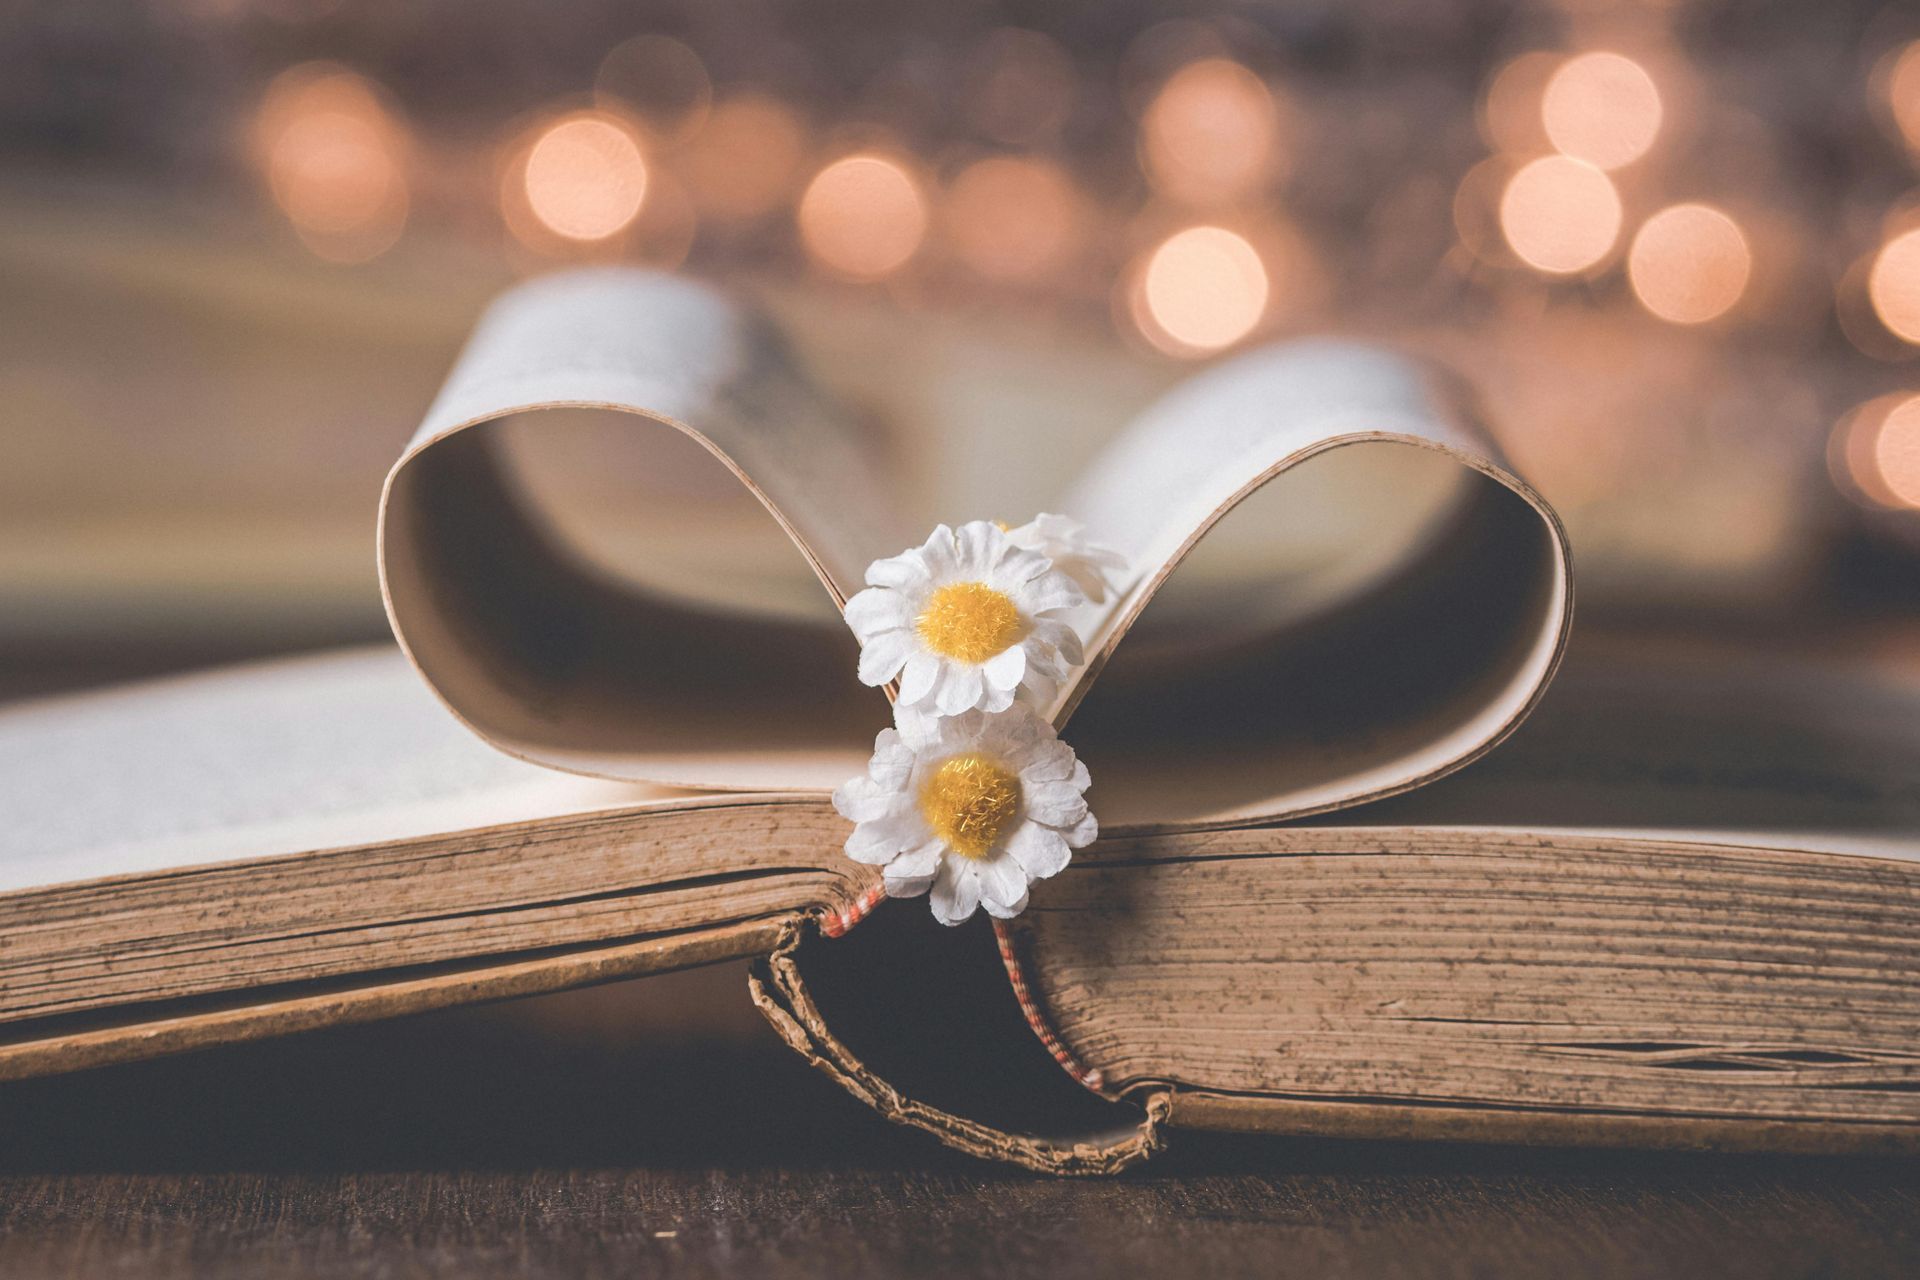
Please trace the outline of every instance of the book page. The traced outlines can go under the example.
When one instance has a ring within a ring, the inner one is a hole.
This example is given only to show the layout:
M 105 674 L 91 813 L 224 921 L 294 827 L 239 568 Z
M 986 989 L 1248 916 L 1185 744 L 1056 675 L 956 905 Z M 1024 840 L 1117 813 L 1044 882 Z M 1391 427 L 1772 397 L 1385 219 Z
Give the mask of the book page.
M 860 588 L 866 563 L 918 539 L 893 510 L 872 438 L 801 375 L 766 322 L 707 287 L 645 271 L 601 269 L 543 277 L 504 295 L 487 314 L 389 481 L 381 512 L 381 573 L 395 633 L 432 688 L 463 721 L 492 744 L 526 761 L 595 776 L 724 789 L 829 788 L 859 767 L 888 714 L 885 696 L 856 682 L 857 646 L 839 620 L 837 605 Z
M 311 657 L 272 661 L 25 703 L 0 714 L 0 892 L 107 876 L 468 830 L 507 822 L 657 803 L 671 796 L 658 788 L 578 777 L 541 769 L 490 750 L 444 712 L 395 648 L 382 646 Z
M 1063 507 L 1134 558 L 1142 580 L 1108 615 L 1083 620 L 1098 633 L 1089 673 L 1070 700 L 1071 736 L 1100 786 L 1095 801 L 1104 822 L 1220 825 L 1314 812 L 1414 786 L 1483 753 L 1525 717 L 1550 680 L 1571 620 L 1568 548 L 1551 508 L 1505 467 L 1448 375 L 1406 356 L 1349 342 L 1309 341 L 1273 346 L 1227 362 L 1175 389 L 1125 429 L 1063 501 Z

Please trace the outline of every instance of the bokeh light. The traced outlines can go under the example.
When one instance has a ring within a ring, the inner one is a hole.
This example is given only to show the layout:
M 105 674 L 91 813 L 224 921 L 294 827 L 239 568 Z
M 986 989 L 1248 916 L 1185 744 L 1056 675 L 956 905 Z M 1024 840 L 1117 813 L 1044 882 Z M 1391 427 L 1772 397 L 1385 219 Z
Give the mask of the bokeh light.
M 1549 145 L 1541 120 L 1541 102 L 1547 83 L 1564 60 L 1558 55 L 1537 50 L 1519 55 L 1502 66 L 1489 80 L 1479 104 L 1477 122 L 1484 140 L 1494 151 L 1525 154 L 1545 150 Z
M 1920 395 L 1902 393 L 1874 398 L 1853 410 L 1837 423 L 1829 445 L 1829 465 L 1840 488 L 1869 507 L 1899 510 L 1920 509 Z
M 1275 177 L 1280 167 L 1281 119 L 1278 104 L 1266 84 L 1245 67 L 1227 58 L 1207 58 L 1184 65 L 1166 81 L 1142 115 L 1139 155 L 1147 177 L 1160 194 L 1183 203 L 1199 205 L 1230 202 L 1253 194 Z
M 1895 58 L 1886 82 L 1888 104 L 1893 120 L 1910 149 L 1920 152 L 1920 40 L 1905 45 Z
M 551 232 L 573 241 L 601 241 L 627 228 L 640 213 L 648 187 L 648 169 L 633 129 L 617 118 L 602 112 L 580 112 L 559 119 L 542 129 L 526 156 L 522 180 L 527 204 L 534 217 Z
M 719 100 L 678 157 L 693 198 L 700 209 L 722 221 L 743 222 L 762 217 L 785 205 L 798 184 L 807 150 L 807 131 L 797 114 L 780 100 L 755 92 L 745 92 Z
M 1731 309 L 1746 290 L 1753 268 L 1752 254 L 1744 232 L 1730 216 L 1705 204 L 1688 203 L 1671 206 L 1650 217 L 1634 238 L 1628 254 L 1628 279 L 1637 298 L 1654 315 L 1676 324 L 1697 324 L 1712 320 Z
M 1664 114 L 1660 94 L 1650 75 L 1638 62 L 1614 52 L 1590 52 L 1568 59 L 1548 80 L 1541 101 L 1542 124 L 1552 144 L 1563 153 L 1603 169 L 1616 169 L 1643 156 L 1657 138 Z
M 1499 223 L 1510 247 L 1527 264 L 1545 273 L 1560 275 L 1578 274 L 1599 265 L 1613 249 L 1621 228 L 1622 207 L 1609 177 L 1588 163 L 1565 156 L 1546 156 L 1528 163 L 1513 174 L 1502 194 Z
M 1875 257 L 1868 276 L 1868 293 L 1874 312 L 1889 331 L 1906 342 L 1920 344 L 1920 229 L 1913 229 L 1893 237 L 1884 244 Z
M 824 167 L 807 186 L 797 211 L 801 240 L 814 259 L 833 272 L 855 279 L 876 280 L 897 271 L 919 250 L 928 226 L 927 202 L 920 185 L 901 158 L 870 152 L 843 157 Z
M 1082 201 L 1070 178 L 1057 164 L 1037 157 L 994 156 L 975 161 L 959 173 L 948 188 L 943 201 L 943 226 L 957 256 L 978 274 L 1003 283 L 1034 280 L 1059 267 L 1072 251 L 1084 220 Z
M 1245 237 L 1220 226 L 1204 225 L 1184 229 L 1167 238 L 1147 255 L 1135 286 L 1132 309 L 1136 325 L 1147 339 L 1163 351 L 1180 356 L 1202 355 L 1231 346 L 1253 331 L 1266 313 L 1270 292 L 1269 275 L 1259 254 Z
M 348 69 L 329 63 L 306 63 L 289 69 L 274 79 L 254 120 L 254 141 L 273 198 L 309 248 L 319 256 L 342 262 L 366 261 L 391 247 L 402 231 L 409 206 L 406 166 L 409 147 L 407 133 L 372 82 Z

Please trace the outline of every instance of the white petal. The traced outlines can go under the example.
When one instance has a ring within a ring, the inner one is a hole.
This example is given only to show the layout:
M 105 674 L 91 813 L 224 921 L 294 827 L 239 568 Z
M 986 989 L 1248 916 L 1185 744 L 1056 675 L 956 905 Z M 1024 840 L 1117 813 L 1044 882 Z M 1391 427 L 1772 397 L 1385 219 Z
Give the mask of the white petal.
M 1007 841 L 1006 854 L 1017 861 L 1031 879 L 1046 879 L 1056 874 L 1069 864 L 1071 853 L 1068 841 L 1060 832 L 1033 822 L 1022 822 Z
M 879 634 L 909 627 L 913 620 L 913 602 L 902 593 L 886 587 L 869 587 L 853 596 L 847 603 L 844 614 L 847 623 L 857 637 L 864 642 Z
M 904 898 L 920 896 L 928 891 L 934 880 L 933 875 L 919 876 L 897 876 L 889 866 L 883 873 L 883 883 L 887 896 L 894 898 Z
M 1083 819 L 1066 834 L 1068 844 L 1077 849 L 1092 843 L 1098 836 L 1098 823 L 1094 815 L 1089 811 Z
M 936 656 L 923 650 L 917 650 L 909 656 L 902 670 L 899 693 L 899 704 L 911 707 L 920 704 L 932 690 L 940 670 L 940 661 Z
M 990 576 L 993 566 L 1004 546 L 1004 537 L 995 525 L 986 521 L 969 521 L 954 531 L 957 569 L 963 577 L 973 580 L 985 580 Z
M 1044 640 L 1031 636 L 1021 644 L 1028 666 L 1028 678 L 1043 676 L 1056 682 L 1065 678 L 1073 668 L 1060 651 Z
M 1046 555 L 1007 544 L 991 574 L 990 585 L 1005 591 L 1011 591 L 1045 573 L 1053 564 Z
M 1079 607 L 1086 603 L 1085 596 L 1071 580 L 1057 570 L 1042 575 L 1033 581 L 1022 586 L 1014 595 L 1023 612 L 1031 616 Z
M 883 787 L 897 789 L 904 787 L 911 773 L 915 754 L 896 728 L 886 728 L 876 736 L 874 752 L 867 767 L 874 782 Z
M 1018 686 L 996 689 L 989 683 L 983 683 L 983 690 L 979 707 L 984 711 L 997 714 L 1006 711 L 1015 704 Z
M 1084 763 L 1076 759 L 1069 781 L 1076 790 L 1084 792 L 1091 786 L 1091 780 L 1089 772 Z
M 981 901 L 990 914 L 1002 918 L 1011 918 L 1024 909 L 1028 900 L 1027 879 L 1024 870 L 1013 857 L 1003 854 L 993 860 L 977 864 L 981 887 Z
M 1072 778 L 1077 761 L 1072 748 L 1056 738 L 1035 743 L 1019 770 L 1023 783 L 1057 782 Z
M 972 916 L 978 905 L 980 888 L 978 876 L 971 861 L 958 856 L 948 856 L 942 863 L 930 891 L 930 906 L 936 919 L 949 926 L 961 923 Z
M 870 864 L 885 864 L 904 848 L 921 843 L 926 835 L 924 821 L 916 812 L 910 809 L 875 820 L 860 823 L 846 841 L 845 851 L 852 860 Z
M 1036 638 L 1055 649 L 1068 662 L 1074 666 L 1080 665 L 1085 659 L 1079 635 L 1068 623 L 1052 619 L 1039 619 L 1034 622 L 1029 637 L 1029 642 Z
M 896 801 L 903 799 L 903 793 L 897 788 L 886 787 L 867 776 L 858 776 L 847 781 L 834 791 L 832 800 L 836 810 L 843 818 L 856 823 L 867 823 L 884 817 L 895 809 Z
M 870 637 L 863 642 L 857 669 L 858 678 L 865 685 L 875 687 L 885 684 L 896 676 L 908 659 L 919 650 L 917 637 L 906 631 L 888 631 Z
M 989 688 L 1011 690 L 1016 688 L 1026 673 L 1027 657 L 1023 645 L 1014 645 L 994 656 L 981 666 L 981 674 Z
M 908 879 L 921 878 L 931 879 L 938 870 L 945 846 L 936 838 L 902 852 L 887 865 L 887 875 Z
M 981 697 L 982 685 L 979 669 L 973 667 L 948 665 L 945 678 L 936 694 L 936 705 L 943 715 L 957 715 L 975 707 Z
M 953 529 L 944 524 L 939 524 L 918 551 L 932 584 L 941 584 L 952 580 L 958 567 Z
M 1077 789 L 1067 782 L 1043 782 L 1023 788 L 1022 802 L 1025 813 L 1035 821 L 1057 828 L 1072 827 L 1082 819 L 1087 811 L 1086 801 Z
M 916 548 L 893 557 L 874 561 L 866 571 L 865 580 L 871 587 L 885 587 L 903 591 L 923 591 L 929 583 L 929 576 L 924 559 Z

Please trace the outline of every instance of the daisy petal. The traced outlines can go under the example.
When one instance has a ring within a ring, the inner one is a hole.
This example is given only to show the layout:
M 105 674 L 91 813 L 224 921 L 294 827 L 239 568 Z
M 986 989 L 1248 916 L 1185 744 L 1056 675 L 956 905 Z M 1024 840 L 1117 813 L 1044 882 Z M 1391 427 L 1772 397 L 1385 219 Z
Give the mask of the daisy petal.
M 944 847 L 940 841 L 933 839 L 901 853 L 886 865 L 887 875 L 909 879 L 922 878 L 931 879 L 938 870 Z
M 902 671 L 899 693 L 899 703 L 908 706 L 918 705 L 931 693 L 940 669 L 939 658 L 922 650 L 917 650 L 909 656 Z
M 954 531 L 957 567 L 966 578 L 988 579 L 995 562 L 1004 545 L 1004 537 L 996 526 L 986 521 L 969 521 Z
M 949 926 L 960 924 L 974 914 L 980 898 L 979 878 L 972 863 L 967 859 L 950 856 L 943 861 L 931 887 L 930 906 L 936 919 Z
M 1083 848 L 1098 838 L 1098 822 L 1092 813 L 1088 812 L 1085 817 L 1066 834 L 1067 843 L 1074 848 Z
M 1086 603 L 1085 595 L 1065 575 L 1056 571 L 1043 575 L 1020 590 L 1019 602 L 1029 614 L 1042 614 L 1076 608 Z
M 870 587 L 854 595 L 845 606 L 844 617 L 851 630 L 864 643 L 880 633 L 908 628 L 913 620 L 912 603 L 903 593 L 884 587 Z
M 865 580 L 869 586 L 904 591 L 923 589 L 931 582 L 924 562 L 917 550 L 910 550 L 897 556 L 873 562 L 867 569 Z
M 907 661 L 918 649 L 914 635 L 905 631 L 887 631 L 871 637 L 863 642 L 857 670 L 858 677 L 863 684 L 873 687 L 883 685 L 896 676 Z
M 980 878 L 982 902 L 992 914 L 1007 917 L 1017 913 L 1025 904 L 1027 897 L 1027 876 L 1018 861 L 1004 853 L 994 859 L 977 864 Z
M 910 808 L 902 812 L 893 813 L 878 819 L 859 823 L 844 845 L 847 855 L 855 861 L 871 864 L 885 864 L 904 848 L 922 843 L 926 836 L 924 821 Z
M 1034 821 L 1058 828 L 1070 827 L 1078 823 L 1087 812 L 1087 804 L 1081 793 L 1069 783 L 1055 782 L 1044 782 L 1023 788 L 1023 808 Z
M 832 801 L 835 809 L 843 818 L 856 823 L 866 823 L 885 817 L 894 809 L 895 801 L 903 798 L 899 789 L 884 786 L 867 776 L 860 776 L 849 780 L 834 791 Z
M 974 707 L 980 699 L 982 688 L 981 674 L 977 668 L 965 666 L 954 666 L 947 670 L 945 679 L 936 693 L 936 706 L 944 715 L 957 715 Z
M 889 867 L 883 874 L 883 883 L 887 896 L 893 898 L 903 898 L 916 897 L 928 892 L 934 880 L 934 876 L 898 876 Z
M 1055 737 L 1034 743 L 1020 772 L 1023 783 L 1059 782 L 1072 778 L 1077 761 L 1073 749 Z
M 1007 842 L 1006 851 L 1025 871 L 1032 880 L 1050 878 L 1066 867 L 1071 859 L 1071 850 L 1065 837 L 1059 832 L 1036 823 L 1027 822 L 1021 824 Z
M 919 555 L 932 583 L 938 584 L 951 581 L 958 567 L 954 531 L 948 526 L 940 523 L 933 531 L 919 550 Z
M 988 688 L 1012 691 L 1017 688 L 1026 672 L 1027 656 L 1023 645 L 1013 645 L 990 659 L 981 666 L 981 674 Z
M 877 734 L 874 752 L 869 762 L 868 769 L 873 782 L 884 788 L 897 789 L 904 787 L 911 774 L 914 761 L 914 752 L 897 729 L 889 728 Z

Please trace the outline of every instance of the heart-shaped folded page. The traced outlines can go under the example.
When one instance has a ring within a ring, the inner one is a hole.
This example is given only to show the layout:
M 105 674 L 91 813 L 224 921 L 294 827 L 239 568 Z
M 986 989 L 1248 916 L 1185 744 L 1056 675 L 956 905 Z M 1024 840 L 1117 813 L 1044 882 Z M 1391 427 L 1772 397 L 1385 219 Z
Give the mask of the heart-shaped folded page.
M 381 576 L 394 631 L 428 683 L 457 716 L 502 751 L 564 771 L 709 789 L 825 791 L 859 770 L 888 714 L 884 698 L 856 682 L 857 645 L 836 616 L 871 561 L 919 542 L 938 520 L 1025 519 L 1027 510 L 903 512 L 916 460 L 806 380 L 769 323 L 704 286 L 640 271 L 600 270 L 549 277 L 513 290 L 492 308 L 388 481 L 381 508 Z M 1130 557 L 1134 585 L 1074 620 L 1087 640 L 1088 665 L 1050 710 L 1093 771 L 1103 825 L 1209 826 L 1308 813 L 1415 786 L 1484 752 L 1523 718 L 1549 680 L 1567 633 L 1571 594 L 1565 539 L 1549 507 L 1501 465 L 1449 379 L 1419 362 L 1358 344 L 1306 342 L 1260 350 L 1192 378 L 1126 425 L 1052 508 Z M 979 430 L 979 446 L 1018 461 L 1049 449 L 1047 404 L 1028 401 Z

